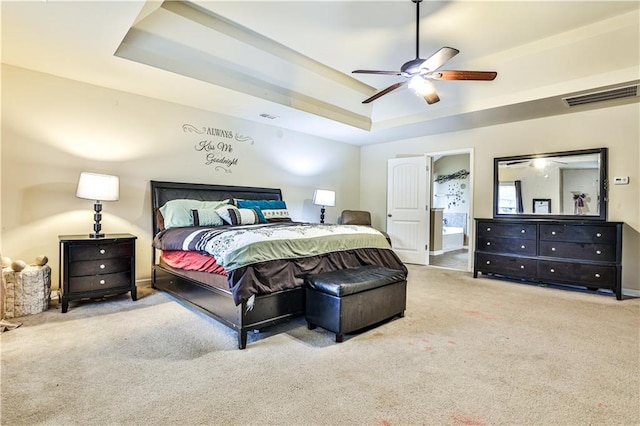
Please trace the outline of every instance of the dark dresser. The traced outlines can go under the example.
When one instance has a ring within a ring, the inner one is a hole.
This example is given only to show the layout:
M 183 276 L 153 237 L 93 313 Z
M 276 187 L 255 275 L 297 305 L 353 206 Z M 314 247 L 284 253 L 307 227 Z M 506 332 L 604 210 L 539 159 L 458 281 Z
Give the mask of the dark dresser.
M 91 238 L 87 235 L 60 235 L 60 257 L 59 274 L 61 294 L 62 312 L 67 313 L 69 301 L 85 298 L 95 298 L 107 295 L 130 292 L 132 300 L 137 300 L 135 281 L 135 246 L 136 236 L 129 234 L 108 234 L 102 238 Z
M 480 273 L 494 277 L 521 280 L 531 282 L 585 287 L 591 290 L 609 289 L 614 292 L 618 301 L 622 299 L 621 272 L 622 246 L 622 223 L 616 222 L 569 220 L 503 219 L 476 219 L 476 245 L 474 267 L 474 278 Z

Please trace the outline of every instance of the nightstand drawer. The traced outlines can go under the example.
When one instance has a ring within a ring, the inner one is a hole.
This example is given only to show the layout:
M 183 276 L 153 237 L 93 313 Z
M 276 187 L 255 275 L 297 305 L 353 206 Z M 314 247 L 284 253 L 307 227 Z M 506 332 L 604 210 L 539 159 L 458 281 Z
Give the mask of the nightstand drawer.
M 104 291 L 113 288 L 127 288 L 126 292 L 130 290 L 131 282 L 131 276 L 129 272 L 125 272 L 119 273 L 100 275 L 74 277 L 69 278 L 69 285 L 70 291 L 76 293 L 94 291 Z
M 113 295 L 130 291 L 132 300 L 137 300 L 137 292 L 135 282 L 135 245 L 137 237 L 132 234 L 108 234 L 101 238 L 95 238 L 91 235 L 60 235 L 60 298 L 62 306 L 62 314 L 67 312 L 70 301 L 90 297 L 94 298 L 103 295 Z
M 72 262 L 86 260 L 104 259 L 121 257 L 132 256 L 134 244 L 128 240 L 128 242 L 100 244 L 72 244 L 69 248 L 69 261 Z
M 121 258 L 116 258 L 100 260 L 91 260 L 75 262 L 71 262 L 69 265 L 69 276 L 73 277 L 104 274 L 109 274 L 121 272 L 127 272 L 131 270 L 131 257 L 119 257 Z

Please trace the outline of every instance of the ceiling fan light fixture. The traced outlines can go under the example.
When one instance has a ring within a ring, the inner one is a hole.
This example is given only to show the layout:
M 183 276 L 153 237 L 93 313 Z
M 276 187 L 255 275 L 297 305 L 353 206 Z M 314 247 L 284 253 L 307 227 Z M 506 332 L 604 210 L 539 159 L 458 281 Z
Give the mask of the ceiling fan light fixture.
M 410 79 L 409 83 L 409 87 L 415 91 L 418 94 L 422 96 L 427 95 L 434 93 L 436 90 L 434 86 L 430 81 L 426 79 L 421 75 L 415 75 Z
M 543 158 L 537 158 L 533 161 L 532 165 L 537 169 L 543 169 L 547 167 L 547 160 Z

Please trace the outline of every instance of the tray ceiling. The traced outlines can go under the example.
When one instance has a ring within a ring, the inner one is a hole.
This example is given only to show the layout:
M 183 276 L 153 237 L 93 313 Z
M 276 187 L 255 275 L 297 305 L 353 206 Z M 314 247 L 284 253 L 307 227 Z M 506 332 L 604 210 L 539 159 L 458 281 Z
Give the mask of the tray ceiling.
M 91 1 L 69 2 L 51 0 L 39 2 L 2 2 L 2 63 L 204 109 L 235 117 L 354 144 L 369 144 L 628 103 L 638 101 L 638 96 L 569 108 L 563 98 L 640 83 L 639 3 L 634 1 L 538 1 L 473 1 L 421 2 L 421 58 L 447 45 L 461 50 L 444 68 L 492 70 L 499 73 L 494 82 L 446 81 L 435 82 L 441 101 L 431 106 L 404 87 L 366 106 L 361 101 L 403 77 L 351 74 L 352 69 L 399 69 L 401 64 L 415 57 L 415 4 L 408 0 L 380 1 L 309 1 L 267 2 L 225 1 L 164 2 L 150 1 L 102 2 Z

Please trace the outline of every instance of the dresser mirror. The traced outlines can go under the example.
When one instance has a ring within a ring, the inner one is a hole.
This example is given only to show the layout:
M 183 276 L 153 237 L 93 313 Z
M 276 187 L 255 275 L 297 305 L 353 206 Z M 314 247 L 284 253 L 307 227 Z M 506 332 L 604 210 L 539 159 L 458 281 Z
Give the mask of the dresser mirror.
M 494 218 L 533 218 L 606 220 L 607 158 L 606 148 L 494 158 Z

